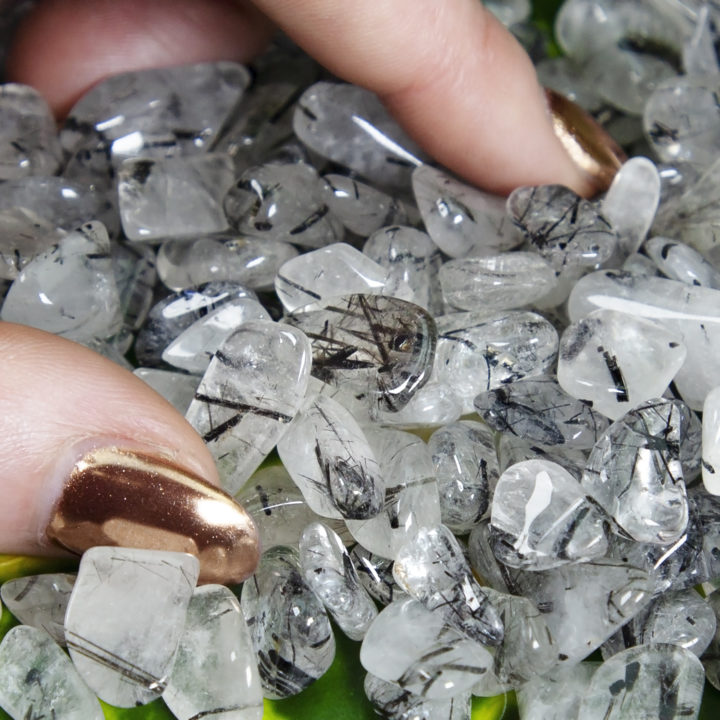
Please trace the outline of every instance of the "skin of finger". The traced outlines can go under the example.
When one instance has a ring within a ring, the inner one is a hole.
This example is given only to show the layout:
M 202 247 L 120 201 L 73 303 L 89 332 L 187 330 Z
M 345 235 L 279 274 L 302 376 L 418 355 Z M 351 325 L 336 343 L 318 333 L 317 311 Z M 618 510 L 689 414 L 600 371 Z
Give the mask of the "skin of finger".
M 0 468 L 2 475 L 3 501 L 0 505 L 0 546 L 3 552 L 47 554 L 48 549 L 39 545 L 38 534 L 49 515 L 59 489 L 58 468 L 67 461 L 69 449 L 100 439 L 131 448 L 141 448 L 171 460 L 215 484 L 218 478 L 214 462 L 199 436 L 177 411 L 146 384 L 116 364 L 77 344 L 32 328 L 1 322 L 0 327 L 0 355 L 3 359 L 0 377 Z
M 45 96 L 57 116 L 63 117 L 80 95 L 103 78 L 118 72 L 222 59 L 245 63 L 258 54 L 267 44 L 275 30 L 265 16 L 249 3 L 228 0 L 96 0 L 42 0 L 18 26 L 8 53 L 6 72 L 9 79 L 34 86 Z

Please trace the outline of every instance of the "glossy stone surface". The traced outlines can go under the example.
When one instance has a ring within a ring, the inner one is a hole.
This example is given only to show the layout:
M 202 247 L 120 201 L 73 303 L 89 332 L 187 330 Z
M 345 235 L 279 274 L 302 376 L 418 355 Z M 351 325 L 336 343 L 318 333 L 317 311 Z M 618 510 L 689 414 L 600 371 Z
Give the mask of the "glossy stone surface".
M 350 553 L 351 559 L 358 574 L 359 581 L 374 599 L 384 606 L 402 597 L 406 597 L 406 593 L 397 585 L 392 573 L 393 561 L 375 554 L 364 548 L 359 544 L 355 544 Z
M 565 720 L 576 717 L 581 703 L 593 675 L 600 663 L 596 662 L 583 662 L 569 668 L 556 668 L 545 676 L 532 679 L 517 691 L 518 708 L 524 720 Z
M 714 289 L 720 289 L 720 272 L 697 251 L 688 245 L 661 237 L 653 237 L 645 243 L 645 250 L 662 273 L 668 277 L 692 286 L 702 286 Z
M 29 262 L 42 253 L 51 249 L 65 236 L 65 232 L 49 221 L 45 220 L 34 212 L 21 207 L 16 207 L 0 211 L 0 278 L 13 281 Z

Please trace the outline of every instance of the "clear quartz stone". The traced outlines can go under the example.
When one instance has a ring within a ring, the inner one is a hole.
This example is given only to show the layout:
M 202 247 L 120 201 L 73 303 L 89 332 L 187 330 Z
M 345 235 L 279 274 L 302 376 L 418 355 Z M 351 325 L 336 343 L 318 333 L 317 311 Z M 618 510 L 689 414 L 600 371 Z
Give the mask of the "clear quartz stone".
M 397 584 L 392 573 L 393 561 L 375 554 L 364 548 L 359 544 L 355 544 L 349 554 L 357 572 L 359 580 L 362 585 L 374 599 L 384 606 L 388 605 L 395 600 L 407 595 Z
M 199 566 L 197 558 L 184 553 L 111 547 L 94 547 L 84 553 L 69 603 L 65 620 L 65 635 L 71 658 L 85 681 L 105 702 L 121 707 L 129 707 L 150 702 L 161 695 L 166 686 L 183 630 L 187 609 L 197 581 Z
M 709 683 L 715 688 L 720 690 L 720 591 L 716 590 L 707 596 L 707 602 L 712 609 L 716 617 L 716 631 L 714 636 L 702 659 L 706 677 Z
M 111 253 L 113 270 L 120 297 L 120 304 L 126 331 L 136 331 L 142 326 L 152 305 L 154 294 L 154 288 L 157 277 L 155 266 L 155 253 L 153 247 L 117 241 L 111 244 Z
M 20 207 L 0 210 L 0 278 L 7 280 L 14 280 L 27 265 L 31 261 L 40 254 L 48 252 L 65 236 L 65 232 L 49 221 L 44 219 L 33 211 Z
M 193 399 L 200 381 L 199 377 L 182 373 L 154 368 L 137 367 L 132 373 L 145 382 L 175 407 L 180 413 L 184 415 Z
M 58 720 L 101 720 L 105 717 L 99 702 L 80 676 L 70 660 L 57 644 L 43 631 L 23 624 L 10 629 L 0 645 L 0 706 L 15 720 L 30 720 L 48 717 Z
M 215 353 L 189 407 L 185 417 L 203 439 L 216 461 L 223 488 L 232 495 L 239 490 L 281 438 L 300 407 L 307 388 L 311 356 L 310 342 L 303 333 L 292 327 L 262 320 L 249 320 L 233 332 Z
M 227 588 L 219 585 L 205 585 L 196 589 L 189 604 L 185 626 L 168 684 L 162 696 L 165 703 L 178 720 L 187 720 L 207 716 L 221 720 L 261 720 L 263 713 L 263 698 L 255 653 L 245 619 L 235 595 Z
M 702 286 L 714 289 L 720 290 L 720 272 L 695 249 L 686 244 L 677 242 L 663 237 L 653 237 L 645 242 L 644 250 L 662 273 L 669 278 L 694 286 Z
M 463 412 L 463 404 L 449 385 L 430 381 L 418 390 L 403 409 L 397 412 L 384 411 L 379 409 L 371 414 L 371 418 L 381 425 L 403 429 L 414 429 L 441 426 L 451 423 L 459 419 Z
M 707 394 L 704 404 L 702 426 L 702 476 L 704 485 L 708 492 L 714 495 L 720 495 L 720 385 Z

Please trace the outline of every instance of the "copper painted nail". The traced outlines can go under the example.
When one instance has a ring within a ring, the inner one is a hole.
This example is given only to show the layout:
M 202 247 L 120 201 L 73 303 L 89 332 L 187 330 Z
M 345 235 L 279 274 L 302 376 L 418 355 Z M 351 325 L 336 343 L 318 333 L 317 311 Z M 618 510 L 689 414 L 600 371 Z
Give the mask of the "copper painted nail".
M 55 506 L 45 533 L 50 541 L 72 552 L 81 553 L 92 546 L 105 545 L 187 552 L 198 557 L 200 564 L 200 583 L 240 583 L 254 572 L 260 555 L 258 534 L 251 516 L 227 494 L 196 475 L 167 460 L 145 453 L 113 447 L 90 450 L 75 463 Z
M 576 165 L 582 171 L 591 187 L 591 192 L 598 193 L 607 190 L 620 167 L 627 158 L 624 152 L 611 136 L 581 107 L 564 96 L 546 87 L 545 92 L 552 121 L 554 132 Z

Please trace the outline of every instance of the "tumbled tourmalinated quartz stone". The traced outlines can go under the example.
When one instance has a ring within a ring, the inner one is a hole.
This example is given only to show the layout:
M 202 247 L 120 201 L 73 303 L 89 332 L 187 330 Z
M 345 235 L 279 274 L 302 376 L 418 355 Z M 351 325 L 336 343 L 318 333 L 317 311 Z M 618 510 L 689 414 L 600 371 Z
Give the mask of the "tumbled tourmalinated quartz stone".
M 716 632 L 702 659 L 707 679 L 716 689 L 720 690 L 720 590 L 716 590 L 707 596 L 707 602 L 712 609 L 716 617 Z
M 75 575 L 57 573 L 53 574 L 36 575 L 9 580 L 0 587 L 0 595 L 4 604 L 21 623 L 44 630 L 60 645 L 65 645 L 64 620 L 68 602 L 75 580 Z
M 597 310 L 580 320 L 569 325 L 561 336 L 557 372 L 558 382 L 569 395 L 591 403 L 593 409 L 617 421 L 633 406 L 662 395 L 685 361 L 688 351 L 681 334 L 654 321 L 610 310 Z
M 644 249 L 655 264 L 662 272 L 666 276 L 689 285 L 708 287 L 714 289 L 720 289 L 720 272 L 697 251 L 688 245 L 663 237 L 653 237 L 645 242 Z
M 0 176 L 0 180 L 9 180 L 34 175 L 51 175 L 56 172 L 62 162 L 62 151 L 57 138 L 55 121 L 52 112 L 44 98 L 33 87 L 16 83 L 7 83 L 0 86 Z
M 223 488 L 232 495 L 238 491 L 280 439 L 300 407 L 306 391 L 310 371 L 311 351 L 309 339 L 296 328 L 262 320 L 252 320 L 246 322 L 231 334 L 215 353 L 189 407 L 185 417 L 201 436 L 215 459 Z
M 345 634 L 353 640 L 362 640 L 370 624 L 377 615 L 377 609 L 372 599 L 360 582 L 351 558 L 341 539 L 332 529 L 320 522 L 315 522 L 305 528 L 300 539 L 299 546 L 300 563 L 305 581 L 320 599 Z
M 312 510 L 321 516 L 359 520 L 374 517 L 382 511 L 385 489 L 385 483 L 374 454 L 362 430 L 349 411 L 331 397 L 317 395 L 306 400 L 293 423 L 278 444 L 278 452 L 285 466 Z
M 398 586 L 392 574 L 393 561 L 375 554 L 364 548 L 359 544 L 355 544 L 349 554 L 358 574 L 359 581 L 372 597 L 384 606 L 402 597 L 406 597 L 406 593 Z
M 591 451 L 582 480 L 583 487 L 613 519 L 622 533 L 640 542 L 663 544 L 672 543 L 681 537 L 688 525 L 688 504 L 679 453 L 687 425 L 682 401 L 659 399 L 646 402 L 636 407 L 610 426 Z
M 471 714 L 471 692 L 464 692 L 446 700 L 431 700 L 414 694 L 394 683 L 387 682 L 367 672 L 364 682 L 365 694 L 380 716 L 394 720 L 470 720 Z
M 428 442 L 436 474 L 439 495 L 442 523 L 459 535 L 468 532 L 479 522 L 486 512 L 499 475 L 498 463 L 493 434 L 484 424 L 471 421 L 462 421 L 441 427 L 433 433 Z
M 403 408 L 416 391 L 429 380 L 434 358 L 437 334 L 435 322 L 427 312 L 418 306 L 400 299 L 373 295 L 356 294 L 334 299 L 323 309 L 293 313 L 286 318 L 287 322 L 302 330 L 311 338 L 313 355 L 312 375 L 326 383 L 358 386 L 371 394 L 370 403 L 390 411 Z
M 261 720 L 263 713 L 263 699 L 256 658 L 249 632 L 238 601 L 230 590 L 221 585 L 206 585 L 196 589 L 188 607 L 185 629 L 181 638 L 170 678 L 162 698 L 177 720 L 191 720 L 208 716 L 222 720 Z
M 222 198 L 234 180 L 234 170 L 231 159 L 219 153 L 208 153 L 200 156 L 161 159 L 135 158 L 125 160 L 118 171 L 118 191 L 120 216 L 124 232 L 128 239 L 136 241 L 154 241 L 178 238 L 190 239 L 194 236 L 222 232 L 229 228 L 222 206 Z
M 258 667 L 265 697 L 278 699 L 297 694 L 322 675 L 331 666 L 335 653 L 335 641 L 327 614 L 320 601 L 303 579 L 300 571 L 297 550 L 284 546 L 276 546 L 263 555 L 256 573 L 243 585 L 241 604 L 258 660 Z
M 333 243 L 323 248 L 305 253 L 288 261 L 279 269 L 275 279 L 275 290 L 287 312 L 292 312 L 304 306 L 327 303 L 329 298 L 353 293 L 376 294 L 386 294 L 385 289 L 387 274 L 385 269 L 358 250 L 344 243 Z M 412 292 L 405 288 L 404 299 L 412 300 Z
M 422 152 L 391 117 L 376 95 L 358 86 L 325 82 L 318 82 L 307 89 L 298 100 L 293 121 L 294 134 L 307 146 L 324 157 L 352 170 L 382 186 L 408 187 L 411 169 L 421 164 Z
M 334 216 L 339 218 L 347 229 L 356 234 L 365 237 L 385 226 L 400 224 L 407 221 L 407 214 L 401 201 L 373 187 L 348 176 L 327 173 L 324 177 L 323 197 Z
M 199 570 L 197 557 L 182 553 L 99 546 L 87 550 L 83 555 L 65 618 L 65 635 L 71 658 L 84 680 L 105 701 L 123 708 L 147 703 L 160 696 L 165 688 L 183 630 L 187 608 L 195 588 Z
M 70 660 L 57 644 L 43 631 L 23 624 L 9 630 L 0 644 L 0 706 L 15 720 L 31 720 L 49 718 L 60 720 L 103 720 L 104 714 L 98 700 L 80 676 Z
M 578 718 L 578 711 L 593 674 L 600 664 L 599 662 L 583 662 L 571 667 L 559 667 L 541 677 L 533 678 L 517 690 L 518 707 L 523 720 L 567 720 L 571 718 Z
M 584 470 L 587 460 L 587 451 L 559 445 L 551 446 L 545 446 L 527 441 L 525 438 L 509 433 L 504 433 L 500 436 L 497 448 L 498 452 L 499 469 L 501 473 L 515 463 L 527 460 L 544 460 L 559 464 L 574 477 L 579 481 Z
M 145 382 L 175 407 L 180 413 L 184 415 L 193 399 L 195 392 L 200 381 L 199 377 L 171 371 L 140 367 L 133 370 L 133 374 Z
M 699 659 L 688 650 L 670 645 L 654 645 L 631 648 L 615 655 L 600 666 L 594 674 L 580 706 L 578 717 L 589 720 L 620 720 L 626 718 L 661 718 L 669 720 L 680 720 L 686 718 L 698 718 L 704 683 L 704 671 Z
M 214 354 L 230 335 L 241 325 L 250 320 L 272 320 L 265 309 L 257 300 L 250 297 L 231 298 L 231 300 L 200 318 L 178 335 L 163 351 L 162 357 L 165 362 L 193 374 L 200 375 L 204 374 Z
M 720 375 L 720 290 L 689 286 L 677 281 L 654 277 L 639 277 L 616 271 L 599 271 L 582 278 L 573 289 L 568 302 L 570 320 L 575 322 L 597 309 L 608 309 L 658 321 L 671 332 L 680 335 L 688 349 L 687 359 L 675 378 L 675 383 L 683 399 L 693 409 L 700 410 L 708 392 L 717 385 L 717 379 Z
M 457 630 L 445 623 L 439 614 L 428 610 L 417 600 L 409 598 L 394 602 L 382 610 L 369 628 L 360 650 L 360 661 L 366 670 L 386 681 L 395 683 L 414 694 L 430 699 L 446 699 L 470 689 L 492 666 L 492 655 L 480 644 L 469 639 Z
M 441 266 L 439 276 L 444 298 L 449 306 L 462 310 L 473 310 L 480 307 L 495 311 L 517 308 L 532 304 L 548 293 L 556 283 L 555 271 L 542 257 L 535 253 L 518 251 L 499 255 L 489 255 L 485 257 L 468 257 L 451 260 Z
M 488 193 L 456 180 L 444 172 L 425 164 L 413 171 L 412 179 L 414 195 L 428 233 L 439 248 L 452 258 L 471 256 L 493 255 L 514 248 L 522 242 L 522 237 L 514 229 L 506 217 L 504 197 Z
M 387 270 L 386 286 L 388 295 L 396 294 L 393 289 L 408 286 L 413 292 L 414 302 L 434 315 L 442 314 L 443 304 L 438 277 L 438 272 L 442 262 L 440 251 L 427 234 L 412 227 L 394 225 L 377 230 L 369 237 L 363 247 L 363 252 Z
M 567 266 L 593 266 L 608 260 L 614 253 L 617 242 L 617 235 L 609 223 L 590 202 L 582 198 L 571 190 L 561 185 L 548 185 L 537 187 L 522 187 L 515 190 L 507 200 L 508 215 L 533 247 L 557 270 Z
M 548 446 L 557 445 L 576 448 L 591 448 L 609 424 L 606 417 L 592 410 L 592 404 L 577 400 L 564 392 L 557 382 L 550 376 L 519 380 L 481 394 L 475 398 L 474 403 L 477 412 L 493 429 L 520 437 L 532 442 Z
M 397 412 L 393 412 L 377 409 L 369 415 L 373 421 L 384 426 L 408 429 L 425 428 L 441 426 L 457 421 L 463 413 L 463 404 L 449 385 L 430 381 L 418 390 L 404 408 Z
M 720 385 L 709 393 L 706 397 L 703 410 L 702 431 L 702 476 L 705 489 L 714 495 L 720 495 Z
M 13 281 L 29 262 L 39 255 L 51 249 L 65 236 L 65 232 L 57 227 L 53 223 L 42 218 L 33 211 L 17 207 L 0 211 L 0 278 Z
M 98 222 L 91 222 L 66 235 L 58 243 L 36 257 L 26 265 L 11 286 L 5 298 L 0 316 L 2 320 L 20 323 L 45 330 L 79 342 L 110 337 L 120 328 L 121 321 L 118 291 L 113 273 L 110 255 L 110 242 L 104 226 Z
M 394 558 L 401 547 L 413 537 L 421 527 L 430 527 L 440 524 L 440 511 L 437 486 L 431 456 L 425 443 L 415 435 L 397 430 L 375 428 L 366 430 L 366 435 L 380 467 L 381 476 L 387 480 L 382 510 L 377 516 L 364 520 L 346 520 L 348 530 L 359 543 L 370 551 L 387 558 Z
M 506 593 L 517 593 L 514 571 L 499 561 L 495 555 L 492 547 L 490 525 L 489 518 L 483 520 L 472 529 L 468 537 L 468 558 L 474 574 L 484 587 L 490 587 L 498 591 Z
M 541 460 L 529 460 L 511 466 L 500 475 L 494 494 L 491 517 L 491 536 L 496 557 L 507 565 L 533 570 L 542 570 L 573 562 L 581 562 L 603 556 L 607 548 L 606 531 L 607 520 L 594 504 L 588 499 L 578 481 L 559 465 Z
M 434 376 L 437 381 L 450 385 L 463 402 L 465 411 L 472 412 L 474 399 L 479 393 L 522 378 L 545 374 L 554 363 L 557 355 L 558 337 L 555 328 L 541 315 L 524 311 L 507 311 L 502 313 L 469 312 L 448 314 L 437 318 L 438 338 Z
M 460 546 L 452 532 L 442 525 L 420 528 L 417 534 L 398 550 L 393 568 L 393 577 L 403 590 L 464 635 L 484 645 L 500 645 L 503 637 L 503 627 L 497 611 L 474 578 Z
M 323 190 L 325 183 L 312 166 L 304 162 L 291 164 L 269 163 L 246 170 L 224 197 L 223 206 L 229 222 L 239 233 L 257 237 L 292 243 L 306 247 L 316 248 L 342 240 L 343 228 L 339 220 L 332 215 L 324 199 Z
M 143 325 L 152 305 L 157 274 L 155 268 L 155 251 L 149 246 L 116 241 L 111 244 L 111 253 L 113 270 L 120 297 L 120 305 L 126 332 L 136 331 Z M 132 341 L 131 336 L 127 347 L 122 352 L 127 352 Z

